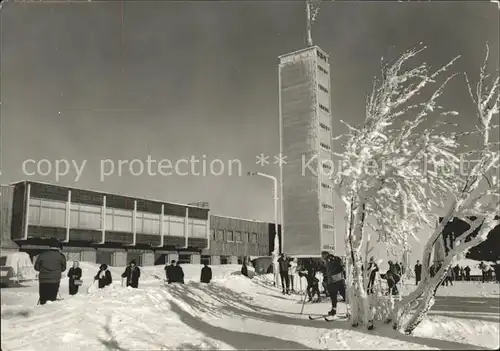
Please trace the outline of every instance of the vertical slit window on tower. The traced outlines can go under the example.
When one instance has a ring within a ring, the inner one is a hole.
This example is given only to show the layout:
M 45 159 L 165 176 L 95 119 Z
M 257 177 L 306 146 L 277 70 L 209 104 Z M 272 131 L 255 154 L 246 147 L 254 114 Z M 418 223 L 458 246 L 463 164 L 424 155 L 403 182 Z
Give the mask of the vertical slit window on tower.
M 324 110 L 325 112 L 329 113 L 329 109 L 323 105 L 321 104 L 319 104 L 320 109 Z
M 325 55 L 318 50 L 317 51 L 317 56 L 324 61 L 327 62 L 327 59 Z
M 327 150 L 330 150 L 331 149 L 329 145 L 326 144 L 321 142 L 320 145 L 321 147 Z
M 325 74 L 328 74 L 328 71 L 324 68 L 322 66 L 318 65 L 319 70 Z
M 328 89 L 323 86 L 324 85 L 318 84 L 320 90 L 321 90 L 326 93 L 328 93 Z
M 327 131 L 330 131 L 330 128 L 326 125 L 320 122 L 320 127 Z
M 333 210 L 333 206 L 332 206 L 328 204 L 323 203 L 322 206 L 324 209 Z

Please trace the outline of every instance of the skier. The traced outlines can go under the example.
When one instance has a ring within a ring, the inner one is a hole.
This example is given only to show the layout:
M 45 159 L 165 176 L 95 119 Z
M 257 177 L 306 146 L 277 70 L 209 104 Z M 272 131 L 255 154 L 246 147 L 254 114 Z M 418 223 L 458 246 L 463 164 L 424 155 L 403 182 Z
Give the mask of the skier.
M 396 295 L 398 294 L 397 283 L 398 283 L 400 279 L 400 275 L 398 273 L 397 266 L 391 261 L 388 262 L 389 266 L 389 270 L 386 273 L 386 278 L 390 293 L 392 290 L 392 295 Z
M 289 265 L 289 261 L 288 261 L 286 256 L 283 252 L 278 260 L 278 264 L 280 272 L 281 281 L 282 287 L 282 293 L 285 294 L 290 294 L 290 284 L 288 272 Z
M 416 264 L 414 268 L 416 283 L 417 286 L 421 279 L 422 265 L 418 259 Z
M 373 294 L 373 289 L 375 281 L 376 275 L 376 274 L 379 270 L 378 266 L 375 262 L 373 255 L 372 257 L 370 257 L 369 265 L 368 266 L 369 280 L 367 288 L 367 293 L 369 294 Z
M 170 284 L 176 280 L 175 277 L 175 265 L 176 261 L 174 260 L 172 260 L 170 265 L 168 265 L 164 268 L 166 273 L 166 277 L 168 284 Z
M 173 282 L 184 284 L 184 273 L 179 261 L 177 261 L 176 266 L 175 266 L 173 271 L 175 280 Z
M 126 268 L 124 272 L 121 276 L 122 278 L 126 278 L 126 284 L 127 288 L 129 286 L 133 288 L 138 288 L 139 280 L 141 272 L 134 259 L 132 259 L 129 264 Z
M 78 293 L 79 287 L 82 283 L 81 279 L 80 281 L 82 275 L 82 271 L 79 267 L 79 262 L 77 261 L 73 261 L 73 267 L 70 268 L 67 275 L 69 279 L 69 295 L 74 295 Z
M 107 286 L 112 284 L 112 277 L 107 265 L 105 264 L 101 264 L 98 272 L 94 278 L 95 281 L 98 281 L 98 288 L 101 289 Z
M 467 266 L 464 268 L 465 276 L 466 281 L 470 281 L 470 274 L 471 268 L 468 266 Z
M 306 272 L 300 272 L 298 276 L 305 276 L 307 280 L 307 286 L 306 291 L 309 298 L 307 302 L 312 302 L 314 295 L 317 295 L 317 302 L 321 302 L 321 298 L 319 288 L 319 279 L 316 278 L 316 271 L 314 263 L 312 259 L 313 258 L 309 258 L 304 266 L 305 266 Z
M 346 296 L 345 283 L 343 274 L 344 270 L 341 258 L 337 256 L 334 256 L 333 252 L 326 252 L 322 255 L 325 262 L 327 283 L 328 292 L 331 299 L 332 309 L 327 313 L 331 316 L 336 316 L 337 302 L 337 296 L 339 292 L 346 302 Z
M 38 281 L 39 279 L 39 301 L 40 305 L 44 305 L 48 301 L 56 301 L 58 295 L 62 274 L 66 269 L 66 258 L 61 251 L 62 247 L 61 243 L 56 239 L 51 239 L 49 246 L 49 250 L 43 252 L 38 256 L 34 265 L 34 269 L 39 272 Z
M 210 267 L 205 263 L 204 266 L 201 271 L 200 282 L 209 284 L 212 278 L 212 271 Z
M 294 259 L 290 261 L 289 266 L 288 273 L 290 282 L 291 292 L 291 293 L 295 293 L 296 292 L 294 288 L 295 286 L 295 281 L 294 277 L 296 276 L 297 272 L 298 261 L 297 258 L 294 258 Z

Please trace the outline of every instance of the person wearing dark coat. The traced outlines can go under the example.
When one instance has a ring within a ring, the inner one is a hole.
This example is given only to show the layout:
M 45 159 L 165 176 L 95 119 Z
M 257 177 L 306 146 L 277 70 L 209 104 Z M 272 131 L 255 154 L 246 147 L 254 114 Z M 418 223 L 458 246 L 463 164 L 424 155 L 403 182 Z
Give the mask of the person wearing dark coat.
M 206 264 L 204 264 L 204 266 L 201 271 L 200 282 L 209 284 L 212 278 L 212 271 L 210 267 Z
M 79 269 L 79 264 L 78 260 L 73 262 L 73 267 L 70 268 L 67 275 L 69 279 L 69 293 L 70 295 L 74 295 L 78 293 L 79 287 L 81 285 L 81 281 L 82 271 L 80 267 Z
M 248 269 L 246 264 L 244 262 L 241 269 L 241 274 L 246 277 L 248 277 Z
M 416 283 L 417 286 L 421 279 L 422 268 L 422 265 L 418 259 L 416 264 L 414 268 Z
M 141 273 L 139 268 L 136 264 L 136 260 L 131 260 L 129 264 L 124 272 L 121 276 L 123 277 L 121 278 L 126 278 L 126 285 L 127 287 L 138 288 L 139 281 L 140 275 Z
M 338 297 L 339 292 L 344 300 L 346 302 L 346 290 L 344 277 L 343 273 L 344 271 L 344 267 L 342 261 L 340 257 L 336 256 L 332 253 L 325 252 L 322 255 L 325 262 L 326 274 L 323 279 L 327 281 L 327 287 L 329 296 L 330 296 L 332 308 L 328 313 L 328 315 L 335 316 L 337 307 Z
M 176 261 L 174 260 L 172 260 L 170 265 L 169 265 L 165 267 L 167 281 L 169 285 L 170 284 L 176 281 L 175 274 L 175 265 Z
M 369 276 L 369 280 L 367 288 L 367 293 L 369 294 L 373 294 L 373 289 L 377 272 L 379 271 L 378 265 L 377 265 L 374 260 L 374 259 L 373 255 L 370 259 L 368 267 Z
M 288 272 L 290 264 L 285 254 L 281 254 L 280 258 L 278 260 L 278 264 L 280 273 L 282 288 L 282 293 L 285 294 L 290 294 L 290 281 Z
M 184 273 L 182 267 L 180 266 L 180 262 L 177 262 L 175 267 L 174 268 L 174 275 L 175 279 L 173 282 L 184 284 Z
M 465 279 L 466 281 L 470 281 L 470 274 L 471 268 L 468 266 L 467 265 L 464 269 L 465 275 Z
M 107 286 L 112 284 L 112 277 L 107 265 L 105 264 L 101 264 L 98 272 L 94 278 L 94 280 L 98 281 L 98 288 L 101 289 Z
M 307 271 L 303 273 L 299 271 L 299 276 L 305 276 L 307 280 L 307 286 L 306 290 L 309 300 L 307 301 L 312 302 L 314 296 L 317 295 L 317 302 L 321 302 L 321 298 L 319 288 L 319 280 L 316 276 L 316 268 L 313 259 L 309 258 L 304 267 Z
M 41 253 L 37 258 L 34 265 L 34 269 L 39 272 L 38 278 L 39 282 L 39 302 L 42 306 L 48 301 L 56 301 L 59 291 L 61 277 L 66 268 L 67 263 L 66 258 L 61 251 L 62 247 L 61 243 L 56 239 L 52 239 L 49 245 L 49 249 Z
M 398 273 L 398 269 L 395 264 L 391 261 L 388 262 L 389 266 L 389 270 L 386 273 L 386 278 L 389 289 L 389 291 L 392 291 L 392 295 L 396 295 L 398 294 L 397 283 L 398 283 L 400 279 L 400 275 Z
M 454 278 L 454 279 L 458 281 L 460 278 L 460 267 L 458 264 L 453 268 Z

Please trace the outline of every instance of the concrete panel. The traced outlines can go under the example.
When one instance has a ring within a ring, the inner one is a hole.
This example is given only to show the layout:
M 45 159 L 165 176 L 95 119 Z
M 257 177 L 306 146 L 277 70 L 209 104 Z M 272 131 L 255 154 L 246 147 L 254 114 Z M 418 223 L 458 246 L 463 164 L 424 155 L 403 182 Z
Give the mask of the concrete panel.
M 127 252 L 123 251 L 121 252 L 114 252 L 112 258 L 112 266 L 116 266 L 114 267 L 121 266 L 126 266 L 127 264 Z
M 191 264 L 201 264 L 201 255 L 197 254 L 192 254 L 191 257 Z
M 228 264 L 232 264 L 237 265 L 238 263 L 238 257 L 236 256 L 230 256 L 230 258 Z
M 96 250 L 86 250 L 82 251 L 80 256 L 80 260 L 86 262 L 96 263 L 97 254 Z
M 169 263 L 173 260 L 178 261 L 179 257 L 178 253 L 174 253 L 172 252 L 167 255 L 168 258 L 167 261 Z
M 211 256 L 211 265 L 220 265 L 220 256 Z

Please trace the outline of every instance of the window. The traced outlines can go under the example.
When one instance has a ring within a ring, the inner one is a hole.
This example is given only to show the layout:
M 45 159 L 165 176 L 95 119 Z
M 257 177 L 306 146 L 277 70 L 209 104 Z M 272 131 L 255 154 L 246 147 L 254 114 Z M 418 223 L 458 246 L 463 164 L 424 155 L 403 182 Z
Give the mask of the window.
M 182 217 L 172 216 L 168 216 L 169 224 L 168 229 L 165 229 L 165 233 L 170 236 L 183 236 L 185 235 L 184 230 L 184 218 Z
M 243 232 L 242 235 L 242 242 L 248 243 L 249 241 L 249 233 L 247 232 Z
M 327 62 L 327 57 L 322 53 L 318 50 L 317 51 L 317 56 L 324 61 Z
M 332 170 L 332 168 L 329 164 L 325 163 L 322 163 L 322 167 L 325 169 L 330 170 Z
M 318 84 L 320 90 L 324 91 L 322 92 L 328 93 L 328 89 L 322 85 L 320 84 Z
M 320 142 L 320 146 L 325 149 L 328 150 L 332 149 L 330 147 L 330 146 L 324 143 Z
M 40 224 L 44 226 L 59 227 L 66 227 L 66 202 L 50 200 L 41 200 Z
M 320 122 L 320 127 L 325 130 L 328 131 L 330 131 L 330 127 L 329 127 L 326 125 Z
M 218 229 L 216 233 L 216 240 L 219 241 L 224 241 L 224 230 Z
M 191 255 L 189 254 L 179 254 L 178 262 L 181 264 L 190 264 L 191 262 Z
M 220 256 L 220 263 L 221 265 L 225 265 L 228 264 L 228 257 L 226 256 Z
M 160 214 L 142 212 L 138 212 L 137 215 L 139 219 L 139 213 L 141 213 L 142 219 L 142 225 L 139 231 L 139 227 L 137 227 L 137 232 L 143 233 L 146 234 L 160 234 Z
M 211 263 L 211 256 L 207 255 L 201 255 L 200 261 L 202 265 L 205 264 L 210 265 Z
M 333 210 L 333 206 L 332 206 L 328 204 L 323 203 L 322 206 L 325 210 L 326 209 Z
M 237 242 L 241 242 L 242 240 L 241 236 L 241 232 L 237 231 L 235 232 L 234 233 L 234 241 Z
M 41 205 L 41 201 L 40 199 L 30 198 L 29 215 L 28 221 L 29 225 L 39 225 L 41 224 L 40 219 L 41 208 L 40 203 Z
M 235 241 L 234 240 L 234 238 L 233 231 L 227 231 L 226 234 L 226 241 L 231 242 Z
M 318 65 L 319 70 L 325 74 L 328 74 L 328 71 L 324 68 L 322 66 Z
M 329 109 L 323 105 L 321 104 L 319 104 L 320 109 L 324 110 L 326 113 L 329 113 Z
M 210 239 L 212 240 L 216 240 L 215 231 L 214 229 L 210 229 Z
M 333 225 L 328 224 L 324 224 L 321 226 L 325 229 L 332 230 L 334 228 Z
M 325 183 L 321 183 L 322 187 L 326 189 L 330 189 L 333 187 L 330 185 Z
M 258 234 L 256 233 L 251 233 L 251 243 L 252 243 L 256 244 L 258 241 Z
M 206 226 L 207 222 L 204 220 L 189 219 L 189 236 L 191 237 L 202 238 L 206 238 Z

